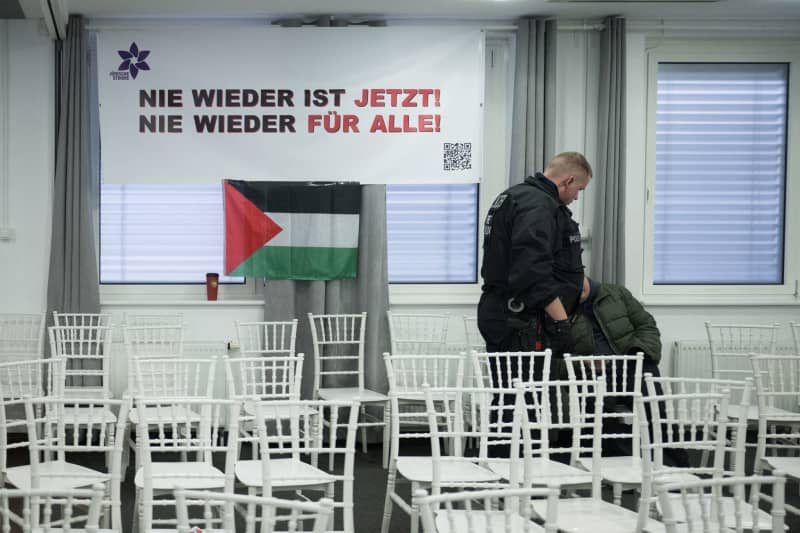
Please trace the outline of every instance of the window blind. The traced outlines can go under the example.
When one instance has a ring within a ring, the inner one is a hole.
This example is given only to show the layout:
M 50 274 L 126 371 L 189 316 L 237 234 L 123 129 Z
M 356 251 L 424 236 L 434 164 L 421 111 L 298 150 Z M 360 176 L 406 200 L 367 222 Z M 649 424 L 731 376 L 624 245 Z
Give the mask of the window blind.
M 788 76 L 788 64 L 702 63 L 660 63 L 657 76 L 655 210 L 653 284 L 783 284 L 785 170 Z
M 224 238 L 223 207 L 221 185 L 120 185 L 102 184 L 101 191 L 100 226 L 100 283 L 205 283 L 205 272 L 218 272 L 222 282 L 243 282 L 244 278 L 223 276 Z
M 388 274 L 390 283 L 475 283 L 477 274 L 477 227 L 478 185 L 473 184 L 410 185 L 403 184 L 386 186 L 388 250 Z

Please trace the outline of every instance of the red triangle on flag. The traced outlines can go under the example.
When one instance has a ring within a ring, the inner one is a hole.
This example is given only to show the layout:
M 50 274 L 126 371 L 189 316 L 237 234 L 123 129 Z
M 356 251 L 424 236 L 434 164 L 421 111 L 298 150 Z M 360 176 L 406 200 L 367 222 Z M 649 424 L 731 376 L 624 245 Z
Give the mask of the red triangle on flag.
M 224 187 L 225 225 L 225 273 L 229 274 L 254 253 L 284 229 L 258 208 L 229 183 L 225 180 Z

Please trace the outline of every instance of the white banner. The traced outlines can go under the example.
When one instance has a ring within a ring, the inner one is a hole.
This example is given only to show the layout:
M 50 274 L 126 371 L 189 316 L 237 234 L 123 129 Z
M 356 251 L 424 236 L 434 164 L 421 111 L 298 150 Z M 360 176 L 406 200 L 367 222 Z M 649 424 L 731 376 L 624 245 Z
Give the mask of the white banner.
M 97 56 L 103 181 L 109 183 L 218 183 L 221 178 L 272 180 L 343 180 L 367 183 L 479 182 L 482 170 L 484 54 L 482 33 L 479 29 L 400 27 L 299 28 L 233 28 L 136 31 L 103 30 L 99 33 Z

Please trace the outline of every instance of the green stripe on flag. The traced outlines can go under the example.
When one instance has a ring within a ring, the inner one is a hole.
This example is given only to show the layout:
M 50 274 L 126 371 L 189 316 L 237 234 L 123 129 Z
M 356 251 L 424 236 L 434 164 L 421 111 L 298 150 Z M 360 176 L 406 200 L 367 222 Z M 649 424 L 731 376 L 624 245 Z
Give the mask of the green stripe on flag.
M 358 248 L 293 247 L 285 246 L 271 246 L 267 245 L 258 250 L 235 269 L 230 275 L 235 276 L 254 276 L 277 279 L 316 280 L 328 280 L 338 278 L 355 278 L 357 270 Z

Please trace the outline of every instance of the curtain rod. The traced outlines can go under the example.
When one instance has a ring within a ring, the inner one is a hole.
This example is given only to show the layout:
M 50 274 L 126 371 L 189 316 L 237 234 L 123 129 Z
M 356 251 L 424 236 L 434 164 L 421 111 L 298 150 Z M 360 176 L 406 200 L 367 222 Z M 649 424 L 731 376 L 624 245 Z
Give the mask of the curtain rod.
M 601 23 L 593 23 L 591 24 L 567 25 L 557 25 L 556 28 L 557 31 L 602 31 L 605 29 L 605 25 Z

